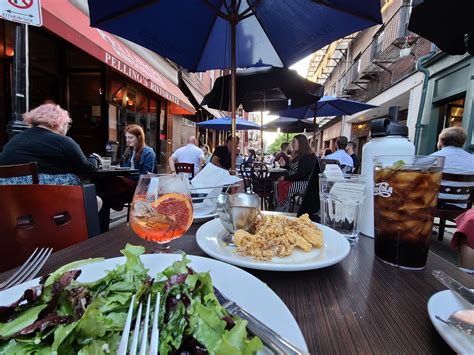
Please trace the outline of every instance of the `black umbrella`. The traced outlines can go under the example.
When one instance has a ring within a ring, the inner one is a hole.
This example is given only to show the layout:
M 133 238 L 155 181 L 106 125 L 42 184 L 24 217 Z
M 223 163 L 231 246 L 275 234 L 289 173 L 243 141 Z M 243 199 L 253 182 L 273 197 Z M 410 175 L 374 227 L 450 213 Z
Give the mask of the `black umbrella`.
M 408 27 L 409 30 L 427 39 L 435 44 L 442 50 L 449 54 L 456 55 L 464 54 L 467 50 L 471 55 L 474 55 L 474 1 L 470 0 L 452 0 L 448 1 L 434 0 L 413 0 L 414 5 Z
M 244 110 L 248 112 L 261 111 L 261 151 L 263 156 L 263 111 L 278 111 L 287 108 L 289 100 L 291 100 L 291 107 L 298 107 L 312 103 L 318 100 L 323 95 L 324 87 L 300 76 L 296 71 L 285 68 L 268 67 L 266 68 L 256 68 L 239 71 L 236 75 L 236 101 L 237 105 L 241 104 Z M 231 75 L 226 75 L 217 78 L 211 91 L 203 99 L 202 104 L 217 109 L 230 111 L 230 87 Z
M 296 71 L 285 68 L 268 67 L 266 68 L 258 68 L 243 70 L 236 73 L 236 101 L 237 105 L 242 104 L 244 110 L 248 112 L 261 111 L 280 111 L 286 109 L 288 105 L 288 100 L 291 99 L 291 107 L 298 107 L 313 103 L 319 99 L 323 94 L 324 88 L 320 85 L 301 77 Z M 202 104 L 220 110 L 230 111 L 230 75 L 225 75 L 216 79 L 215 83 L 212 89 L 204 98 Z
M 280 117 L 266 124 L 264 127 L 265 130 L 275 131 L 279 129 L 282 133 L 299 133 L 304 131 L 311 132 L 315 129 L 318 129 L 318 126 L 313 124 L 310 120 L 305 119 L 301 119 L 286 117 Z

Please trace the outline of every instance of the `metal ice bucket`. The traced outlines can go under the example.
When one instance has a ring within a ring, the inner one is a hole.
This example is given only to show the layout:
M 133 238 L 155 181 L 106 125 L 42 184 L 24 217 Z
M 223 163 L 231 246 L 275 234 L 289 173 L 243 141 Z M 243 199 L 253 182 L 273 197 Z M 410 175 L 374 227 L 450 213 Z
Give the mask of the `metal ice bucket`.
M 231 195 L 223 193 L 218 196 L 217 203 L 217 211 L 222 224 L 229 233 L 223 240 L 225 243 L 233 244 L 233 236 L 236 230 L 241 229 L 249 231 L 253 228 L 257 218 L 257 212 L 260 205 L 260 199 L 257 194 L 243 193 L 239 193 Z

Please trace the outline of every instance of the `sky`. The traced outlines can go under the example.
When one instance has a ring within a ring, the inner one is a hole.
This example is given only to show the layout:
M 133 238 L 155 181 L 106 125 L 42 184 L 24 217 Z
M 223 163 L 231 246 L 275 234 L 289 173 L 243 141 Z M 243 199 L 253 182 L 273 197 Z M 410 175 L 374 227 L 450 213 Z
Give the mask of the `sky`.
M 290 65 L 290 69 L 295 69 L 298 73 L 300 75 L 305 78 L 306 78 L 308 66 L 309 65 L 312 54 L 310 55 L 291 66 Z M 266 146 L 268 146 L 273 142 L 274 142 L 278 135 L 278 133 L 276 132 L 264 132 L 263 135 L 264 141 L 266 144 Z M 277 116 L 273 116 L 268 114 L 268 112 L 264 112 L 264 123 L 266 123 L 277 118 Z

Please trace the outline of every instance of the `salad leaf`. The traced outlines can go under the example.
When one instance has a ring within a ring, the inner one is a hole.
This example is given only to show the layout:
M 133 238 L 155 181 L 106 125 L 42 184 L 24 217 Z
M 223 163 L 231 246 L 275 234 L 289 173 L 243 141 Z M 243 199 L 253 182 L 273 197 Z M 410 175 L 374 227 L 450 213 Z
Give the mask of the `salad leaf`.
M 38 318 L 40 312 L 47 307 L 47 304 L 43 304 L 38 306 L 27 309 L 22 312 L 14 319 L 7 323 L 0 323 L 0 337 L 8 337 L 20 331 L 24 328 L 34 323 Z
M 0 354 L 77 354 L 88 355 L 116 353 L 132 296 L 136 294 L 135 315 L 139 302 L 145 301 L 149 294 L 153 300 L 159 291 L 161 296 L 159 321 L 160 337 L 159 354 L 195 352 L 217 354 L 252 354 L 262 347 L 261 341 L 255 337 L 249 337 L 246 328 L 246 322 L 230 316 L 215 297 L 211 278 L 209 272 L 196 272 L 189 267 L 190 260 L 183 254 L 181 260 L 175 262 L 157 275 L 156 282 L 148 275 L 148 271 L 140 260 L 140 256 L 145 252 L 144 247 L 127 245 L 122 252 L 126 259 L 125 263 L 117 266 L 100 279 L 89 283 L 76 281 L 81 271 L 74 268 L 101 259 L 93 259 L 71 263 L 62 267 L 48 277 L 38 289 L 25 292 L 21 299 L 5 308 L 8 317 L 0 321 Z

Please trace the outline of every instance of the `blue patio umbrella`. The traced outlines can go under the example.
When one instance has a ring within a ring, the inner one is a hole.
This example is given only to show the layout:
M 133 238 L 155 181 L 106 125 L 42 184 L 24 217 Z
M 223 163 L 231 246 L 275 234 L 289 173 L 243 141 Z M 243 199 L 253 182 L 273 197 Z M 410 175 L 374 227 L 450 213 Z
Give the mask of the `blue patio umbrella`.
M 227 117 L 217 118 L 197 123 L 196 125 L 201 128 L 217 130 L 227 130 L 227 131 L 231 130 L 232 124 L 232 117 Z M 260 125 L 250 121 L 245 120 L 237 116 L 236 121 L 236 130 L 250 130 L 254 129 L 256 130 L 261 128 Z
M 91 25 L 141 45 L 173 61 L 191 71 L 231 68 L 231 88 L 232 135 L 235 135 L 236 100 L 235 81 L 236 68 L 253 66 L 260 61 L 276 66 L 288 66 L 328 44 L 340 38 L 360 30 L 382 23 L 379 0 L 337 0 L 325 1 L 293 0 L 289 1 L 273 0 L 120 0 L 112 1 L 88 0 Z

